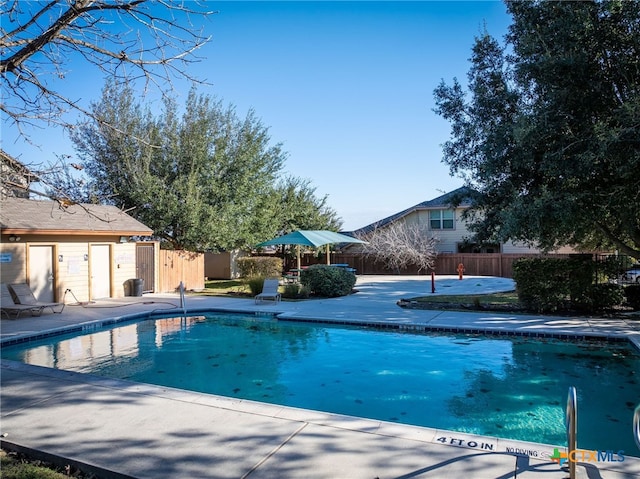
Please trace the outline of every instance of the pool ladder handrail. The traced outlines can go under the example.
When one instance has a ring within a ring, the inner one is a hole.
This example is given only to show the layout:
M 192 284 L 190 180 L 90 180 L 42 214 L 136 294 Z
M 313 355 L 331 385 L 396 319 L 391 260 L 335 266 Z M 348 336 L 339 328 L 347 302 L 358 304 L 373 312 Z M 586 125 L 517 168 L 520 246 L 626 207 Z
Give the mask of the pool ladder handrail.
M 567 434 L 568 448 L 568 452 L 567 456 L 569 468 L 570 479 L 575 479 L 576 475 L 576 466 L 574 458 L 576 453 L 572 453 L 577 449 L 577 396 L 576 387 L 570 386 L 568 391 L 567 404 L 565 420 L 565 425 Z
M 181 280 L 179 285 L 180 303 L 180 307 L 184 315 L 185 314 L 186 316 L 186 304 L 185 295 L 184 291 L 185 291 L 184 285 L 182 281 Z
M 640 448 L 640 403 L 635 409 L 633 417 L 633 434 L 635 442 L 639 450 Z

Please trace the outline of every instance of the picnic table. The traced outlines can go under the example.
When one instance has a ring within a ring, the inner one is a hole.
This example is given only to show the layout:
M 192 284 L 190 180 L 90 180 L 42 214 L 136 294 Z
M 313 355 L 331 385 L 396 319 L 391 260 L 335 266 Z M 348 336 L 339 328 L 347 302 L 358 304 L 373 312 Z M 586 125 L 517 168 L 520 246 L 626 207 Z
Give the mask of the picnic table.
M 304 267 L 303 268 L 297 269 L 298 268 L 290 269 L 283 277 L 285 283 L 294 283 L 299 281 L 300 275 L 303 270 L 307 268 Z
M 328 266 L 341 268 L 343 269 L 354 274 L 356 274 L 356 269 L 350 267 L 349 264 L 343 263 L 333 263 L 335 264 L 331 264 Z

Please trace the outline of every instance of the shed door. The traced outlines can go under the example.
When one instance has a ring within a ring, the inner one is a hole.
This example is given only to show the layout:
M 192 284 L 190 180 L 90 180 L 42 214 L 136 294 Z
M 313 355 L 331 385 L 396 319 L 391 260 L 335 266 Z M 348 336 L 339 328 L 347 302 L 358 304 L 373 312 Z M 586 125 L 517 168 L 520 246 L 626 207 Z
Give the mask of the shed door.
M 136 271 L 137 277 L 143 279 L 143 292 L 153 292 L 154 290 L 155 279 L 154 256 L 154 245 L 136 244 Z
M 53 246 L 29 246 L 29 285 L 32 291 L 37 300 L 43 302 L 54 302 L 54 285 L 53 262 Z
M 110 269 L 110 245 L 91 245 L 90 248 L 91 255 L 90 260 L 91 299 L 110 298 L 110 286 L 111 282 Z

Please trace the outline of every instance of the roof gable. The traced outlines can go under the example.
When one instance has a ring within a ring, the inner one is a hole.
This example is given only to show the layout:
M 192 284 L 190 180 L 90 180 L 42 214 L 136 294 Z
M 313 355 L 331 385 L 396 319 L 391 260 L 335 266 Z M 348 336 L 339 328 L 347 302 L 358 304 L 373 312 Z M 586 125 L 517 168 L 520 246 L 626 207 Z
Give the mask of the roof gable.
M 36 234 L 67 234 L 71 235 L 86 234 L 141 236 L 151 236 L 153 231 L 143 224 L 114 206 L 87 204 L 63 206 L 53 201 L 41 201 L 17 198 L 4 198 L 0 210 L 0 227 L 3 233 Z
M 0 148 L 0 171 L 1 175 L 0 188 L 0 197 L 12 197 L 29 198 L 29 186 L 31 182 L 39 181 L 39 178 L 24 165 Z
M 451 208 L 453 200 L 461 200 L 456 207 L 468 208 L 471 204 L 471 194 L 472 190 L 467 187 L 461 187 L 457 189 L 430 200 L 418 204 L 385 218 L 354 231 L 353 232 L 358 238 L 361 235 L 369 233 L 376 229 L 387 225 L 417 210 Z

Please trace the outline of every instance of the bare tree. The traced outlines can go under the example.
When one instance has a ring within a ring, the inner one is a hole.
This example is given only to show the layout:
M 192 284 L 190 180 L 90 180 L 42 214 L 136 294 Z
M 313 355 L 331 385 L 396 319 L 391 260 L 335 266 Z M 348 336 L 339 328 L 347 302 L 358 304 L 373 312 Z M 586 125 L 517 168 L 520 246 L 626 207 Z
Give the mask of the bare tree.
M 418 267 L 418 271 L 432 268 L 437 254 L 436 247 L 437 239 L 431 235 L 425 226 L 414 223 L 410 224 L 400 221 L 387 226 L 378 228 L 361 239 L 365 240 L 369 243 L 362 246 L 365 254 L 384 264 L 388 267 L 397 271 L 405 267 L 414 265 Z
M 59 125 L 70 126 L 64 119 L 67 112 L 74 111 L 87 115 L 91 114 L 79 105 L 78 100 L 57 91 L 55 85 L 65 78 L 69 62 L 78 58 L 117 82 L 143 81 L 145 90 L 152 85 L 165 95 L 172 91 L 175 78 L 183 78 L 200 83 L 189 75 L 189 64 L 200 60 L 194 53 L 210 39 L 194 21 L 210 14 L 198 0 L 8 0 L 0 2 L 0 14 L 3 19 L 0 29 L 0 71 L 3 93 L 0 109 L 18 128 L 22 136 L 29 140 L 23 126 Z

